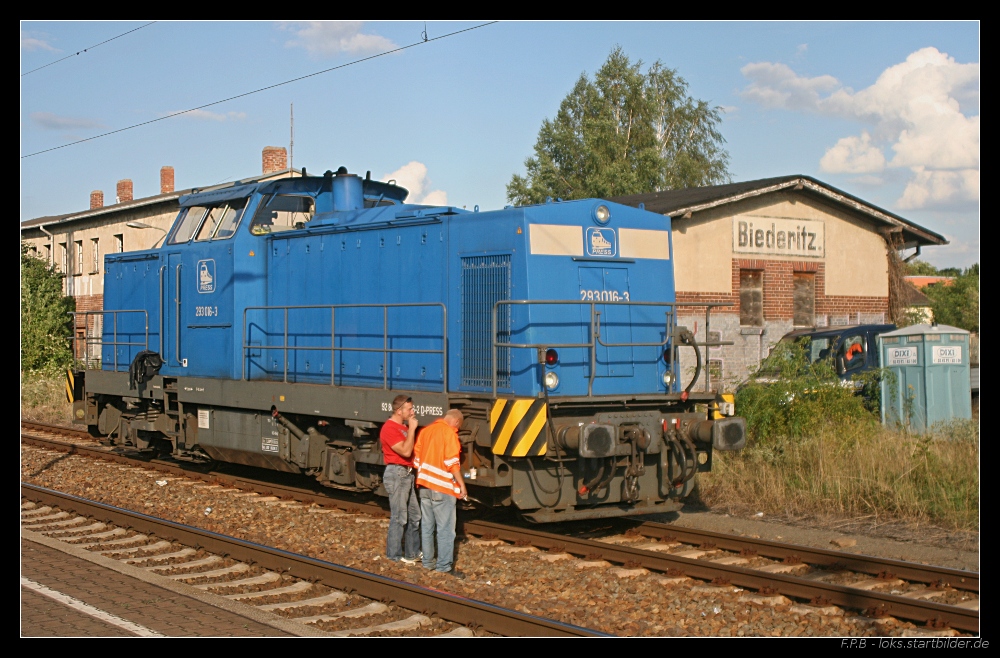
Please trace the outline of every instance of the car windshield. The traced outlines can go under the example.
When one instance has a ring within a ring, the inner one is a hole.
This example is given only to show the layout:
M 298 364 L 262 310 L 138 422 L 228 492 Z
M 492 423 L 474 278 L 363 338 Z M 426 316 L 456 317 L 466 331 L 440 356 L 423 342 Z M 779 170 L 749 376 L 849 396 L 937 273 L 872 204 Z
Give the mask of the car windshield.
M 802 376 L 825 378 L 834 374 L 834 366 L 833 351 L 836 347 L 839 339 L 839 334 L 817 336 L 813 335 L 785 336 L 773 348 L 769 354 L 761 363 L 755 375 L 758 381 L 763 380 Z
M 802 336 L 798 337 L 787 337 L 782 339 L 780 343 L 790 344 L 799 343 L 804 347 L 805 353 L 811 365 L 831 357 L 831 346 L 835 337 L 827 336 L 812 337 L 808 336 Z

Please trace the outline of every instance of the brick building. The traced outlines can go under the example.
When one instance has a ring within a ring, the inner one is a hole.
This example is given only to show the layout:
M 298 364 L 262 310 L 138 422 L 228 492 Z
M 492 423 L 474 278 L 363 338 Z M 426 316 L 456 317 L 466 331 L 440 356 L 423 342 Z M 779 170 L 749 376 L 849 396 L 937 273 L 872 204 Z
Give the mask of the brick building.
M 160 194 L 134 199 L 132 179 L 117 181 L 115 202 L 105 206 L 103 190 L 94 190 L 90 195 L 89 209 L 61 215 L 35 218 L 21 223 L 21 240 L 28 245 L 29 251 L 51 263 L 64 275 L 64 292 L 76 299 L 77 311 L 100 311 L 103 307 L 103 254 L 147 249 L 160 245 L 178 213 L 180 197 L 197 189 L 204 191 L 231 184 L 176 190 L 174 167 L 165 166 L 160 169 Z M 285 147 L 268 146 L 262 150 L 262 174 L 238 182 L 246 182 L 299 175 L 300 171 L 289 169 Z M 90 335 L 100 335 L 100 316 L 91 316 Z M 78 316 L 75 335 L 81 339 L 85 333 L 82 316 Z
M 732 306 L 712 309 L 710 329 L 706 332 L 704 307 L 691 306 L 679 310 L 679 322 L 694 330 L 699 341 L 730 341 L 735 344 L 708 349 L 709 386 L 726 389 L 745 378 L 783 335 L 795 328 L 889 321 L 889 249 L 918 250 L 925 246 L 947 244 L 945 238 L 901 217 L 807 176 L 787 176 L 739 183 L 619 197 L 611 200 L 670 216 L 677 302 L 727 303 Z M 693 374 L 693 353 L 681 349 L 681 368 L 686 383 Z

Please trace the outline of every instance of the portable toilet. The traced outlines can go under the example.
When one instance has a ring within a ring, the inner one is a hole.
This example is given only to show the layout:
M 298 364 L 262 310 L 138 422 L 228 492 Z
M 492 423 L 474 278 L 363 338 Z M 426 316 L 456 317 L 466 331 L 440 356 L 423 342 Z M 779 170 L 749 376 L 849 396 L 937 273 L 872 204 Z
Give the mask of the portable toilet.
M 883 424 L 908 426 L 912 431 L 923 432 L 939 421 L 971 418 L 971 402 L 969 348 L 969 332 L 955 327 L 935 324 L 920 324 L 881 334 L 877 338 L 882 367 L 890 371 L 894 376 L 883 377 L 881 385 L 881 411 Z

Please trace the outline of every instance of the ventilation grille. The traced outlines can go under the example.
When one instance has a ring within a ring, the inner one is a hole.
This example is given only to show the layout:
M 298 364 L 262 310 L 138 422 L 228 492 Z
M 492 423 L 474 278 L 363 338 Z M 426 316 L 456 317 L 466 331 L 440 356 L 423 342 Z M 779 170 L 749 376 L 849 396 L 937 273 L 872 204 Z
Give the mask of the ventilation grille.
M 463 315 L 462 344 L 462 386 L 485 388 L 492 386 L 492 343 L 491 328 L 493 307 L 496 302 L 510 299 L 510 277 L 511 255 L 502 255 L 462 257 L 462 311 Z M 510 348 L 499 348 L 497 352 L 497 387 L 510 388 Z M 510 305 L 502 305 L 497 312 L 497 341 L 509 343 L 510 331 Z

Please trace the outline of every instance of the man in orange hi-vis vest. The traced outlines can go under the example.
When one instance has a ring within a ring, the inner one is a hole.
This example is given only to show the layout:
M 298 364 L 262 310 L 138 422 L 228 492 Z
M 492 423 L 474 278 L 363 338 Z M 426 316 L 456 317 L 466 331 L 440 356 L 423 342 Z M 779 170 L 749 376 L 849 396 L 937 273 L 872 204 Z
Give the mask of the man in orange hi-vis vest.
M 456 503 L 458 498 L 467 499 L 467 492 L 460 468 L 460 457 L 461 447 L 457 432 L 465 419 L 459 410 L 449 410 L 443 417 L 421 431 L 414 447 L 414 465 L 417 469 L 416 485 L 419 491 L 421 512 L 422 563 L 425 568 L 463 578 L 463 574 L 453 568 L 456 530 Z M 435 552 L 435 536 L 437 541 L 437 548 Z

